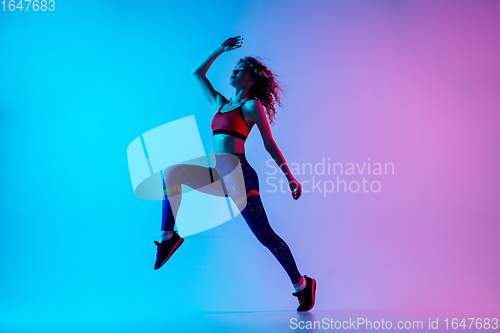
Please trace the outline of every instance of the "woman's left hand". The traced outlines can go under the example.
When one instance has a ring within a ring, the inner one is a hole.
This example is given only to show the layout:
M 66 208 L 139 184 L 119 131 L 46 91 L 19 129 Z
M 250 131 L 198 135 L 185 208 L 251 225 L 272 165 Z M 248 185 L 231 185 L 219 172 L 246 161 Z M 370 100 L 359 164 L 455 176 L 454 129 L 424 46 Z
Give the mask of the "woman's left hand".
M 225 52 L 241 47 L 243 42 L 243 38 L 240 36 L 237 36 L 226 39 L 223 43 L 220 44 L 224 53 Z
M 289 181 L 290 190 L 291 188 L 293 198 L 296 200 L 301 196 L 302 189 L 302 185 L 295 179 L 294 178 Z

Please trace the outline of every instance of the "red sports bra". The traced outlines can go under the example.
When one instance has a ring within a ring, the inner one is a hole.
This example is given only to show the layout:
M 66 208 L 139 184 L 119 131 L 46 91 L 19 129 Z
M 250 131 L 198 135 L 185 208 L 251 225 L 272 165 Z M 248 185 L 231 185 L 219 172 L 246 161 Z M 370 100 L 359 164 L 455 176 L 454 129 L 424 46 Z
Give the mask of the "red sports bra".
M 211 126 L 213 135 L 220 134 L 227 134 L 246 140 L 251 128 L 244 119 L 242 111 L 242 105 L 250 99 L 246 99 L 238 108 L 227 112 L 221 113 L 220 111 L 224 105 L 220 107 L 218 111 L 214 116 L 212 120 Z M 235 111 L 239 109 L 239 112 L 235 112 Z

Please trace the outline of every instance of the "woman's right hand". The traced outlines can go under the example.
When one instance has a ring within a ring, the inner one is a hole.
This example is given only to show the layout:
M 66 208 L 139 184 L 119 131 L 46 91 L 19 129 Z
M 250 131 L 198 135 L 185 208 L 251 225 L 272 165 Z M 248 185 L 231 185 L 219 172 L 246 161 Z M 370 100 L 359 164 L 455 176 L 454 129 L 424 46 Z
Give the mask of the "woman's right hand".
M 229 38 L 219 45 L 221 45 L 224 53 L 228 51 L 233 50 L 242 46 L 243 38 L 240 36 L 235 36 L 237 37 L 233 37 Z
M 296 179 L 292 177 L 289 181 L 289 185 L 292 192 L 293 199 L 296 200 L 301 196 L 302 190 L 302 186 Z

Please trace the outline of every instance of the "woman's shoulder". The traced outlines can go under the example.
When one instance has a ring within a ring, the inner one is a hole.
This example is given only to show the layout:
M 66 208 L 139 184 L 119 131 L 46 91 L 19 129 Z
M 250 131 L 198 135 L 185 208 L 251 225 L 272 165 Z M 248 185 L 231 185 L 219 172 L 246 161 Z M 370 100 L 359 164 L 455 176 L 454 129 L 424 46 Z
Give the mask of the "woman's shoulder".
M 247 103 L 251 104 L 254 103 L 252 104 L 262 105 L 260 101 L 256 99 L 252 98 L 250 98 L 244 101 L 246 102 L 242 103 L 245 104 Z
M 259 110 L 262 106 L 263 107 L 261 102 L 259 100 L 251 98 L 248 98 L 242 105 L 242 106 L 246 106 L 246 109 L 251 109 L 255 107 L 256 105 Z

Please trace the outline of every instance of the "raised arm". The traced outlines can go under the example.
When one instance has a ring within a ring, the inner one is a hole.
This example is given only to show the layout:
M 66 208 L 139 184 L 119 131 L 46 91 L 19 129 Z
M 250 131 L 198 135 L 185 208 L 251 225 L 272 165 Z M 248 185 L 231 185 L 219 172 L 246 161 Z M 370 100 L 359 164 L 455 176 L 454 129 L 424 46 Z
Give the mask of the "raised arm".
M 209 69 L 213 63 L 223 52 L 232 50 L 242 45 L 238 45 L 241 36 L 237 37 L 233 37 L 228 39 L 219 45 L 202 61 L 192 70 L 192 74 L 201 90 L 203 95 L 212 105 L 216 109 L 227 101 L 225 97 L 215 90 L 209 80 L 207 79 L 206 74 Z
M 280 150 L 274 140 L 272 136 L 266 113 L 261 103 L 255 100 L 251 100 L 244 104 L 252 111 L 249 116 L 257 125 L 261 134 L 265 148 L 280 168 L 288 180 L 292 195 L 296 201 L 301 195 L 302 186 L 293 176 Z

